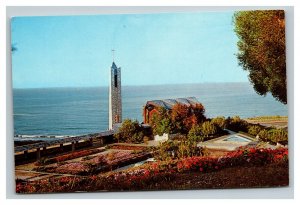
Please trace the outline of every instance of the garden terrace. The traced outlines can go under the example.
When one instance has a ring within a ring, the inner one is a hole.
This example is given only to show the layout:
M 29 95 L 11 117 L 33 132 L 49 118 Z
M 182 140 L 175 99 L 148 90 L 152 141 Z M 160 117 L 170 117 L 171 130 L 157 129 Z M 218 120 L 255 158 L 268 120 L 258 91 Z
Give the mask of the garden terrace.
M 86 155 L 75 154 L 74 157 L 67 155 L 59 157 L 59 159 L 54 158 L 53 160 L 46 160 L 53 164 L 42 166 L 34 167 L 34 171 L 46 172 L 47 173 L 70 174 L 73 175 L 83 175 L 81 176 L 96 174 L 102 172 L 109 171 L 125 166 L 148 159 L 153 155 L 149 152 L 138 151 L 124 150 L 115 150 L 109 149 L 100 153 L 94 152 L 86 153 Z
M 101 190 L 105 191 L 144 190 L 192 189 L 211 188 L 237 188 L 256 187 L 285 186 L 289 186 L 288 167 L 288 149 L 259 149 L 252 148 L 248 149 L 242 149 L 231 152 L 221 157 L 190 157 L 177 160 L 159 161 L 118 172 L 112 172 L 86 177 L 77 177 L 79 176 L 50 178 L 32 182 L 17 180 L 16 189 L 16 193 L 43 193 L 85 191 L 97 191 Z

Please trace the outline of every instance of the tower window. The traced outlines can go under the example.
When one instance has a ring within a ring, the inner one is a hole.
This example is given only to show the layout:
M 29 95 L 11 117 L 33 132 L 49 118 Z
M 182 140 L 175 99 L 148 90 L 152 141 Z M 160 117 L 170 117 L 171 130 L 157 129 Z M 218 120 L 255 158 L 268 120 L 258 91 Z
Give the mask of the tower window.
M 117 87 L 118 86 L 117 79 L 117 72 L 118 71 L 114 70 L 114 86 Z

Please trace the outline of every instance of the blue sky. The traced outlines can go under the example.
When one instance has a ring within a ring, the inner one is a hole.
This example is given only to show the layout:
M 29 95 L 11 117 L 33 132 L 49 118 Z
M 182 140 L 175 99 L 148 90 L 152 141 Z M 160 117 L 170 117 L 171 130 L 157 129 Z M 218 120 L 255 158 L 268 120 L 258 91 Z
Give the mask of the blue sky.
M 116 49 L 115 56 L 115 63 L 122 68 L 122 85 L 141 85 L 164 84 L 220 82 L 248 82 L 247 73 L 239 67 L 235 54 L 237 50 L 236 42 L 238 40 L 233 30 L 232 16 L 234 12 L 203 12 L 198 13 L 149 14 L 121 15 L 71 16 L 49 17 L 16 17 L 11 20 L 12 36 L 12 44 L 18 49 L 12 54 L 13 88 L 101 86 L 108 86 L 108 75 L 112 60 L 112 48 Z

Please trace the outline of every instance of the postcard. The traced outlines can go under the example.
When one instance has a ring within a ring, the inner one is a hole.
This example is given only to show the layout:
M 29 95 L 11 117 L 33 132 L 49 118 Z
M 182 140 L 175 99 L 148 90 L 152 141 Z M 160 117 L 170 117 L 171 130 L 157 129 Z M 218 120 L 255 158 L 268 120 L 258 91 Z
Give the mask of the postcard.
M 56 16 L 19 16 L 11 19 L 11 40 L 13 96 L 14 143 L 15 177 L 16 193 L 24 194 L 41 193 L 170 190 L 279 187 L 289 186 L 287 81 L 286 74 L 285 15 L 284 10 L 263 10 L 243 11 L 234 11 L 169 13 Z

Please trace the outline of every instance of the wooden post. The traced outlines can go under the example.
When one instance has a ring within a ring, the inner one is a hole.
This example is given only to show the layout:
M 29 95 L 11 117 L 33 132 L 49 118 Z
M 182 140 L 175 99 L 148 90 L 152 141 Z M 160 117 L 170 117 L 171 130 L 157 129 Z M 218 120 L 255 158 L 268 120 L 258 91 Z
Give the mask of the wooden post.
M 36 155 L 37 153 L 37 161 L 40 160 L 41 157 L 40 148 L 37 148 Z
M 90 138 L 89 140 L 91 147 L 93 144 L 93 138 Z
M 60 151 L 63 151 L 63 144 L 60 144 Z
M 72 145 L 72 152 L 76 151 L 75 150 L 75 144 L 73 140 Z

